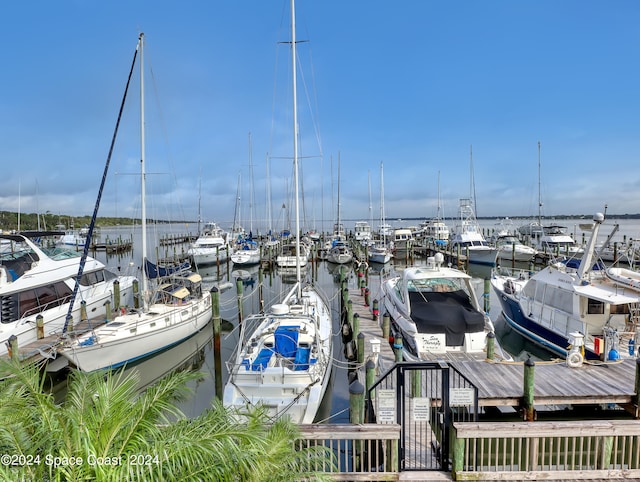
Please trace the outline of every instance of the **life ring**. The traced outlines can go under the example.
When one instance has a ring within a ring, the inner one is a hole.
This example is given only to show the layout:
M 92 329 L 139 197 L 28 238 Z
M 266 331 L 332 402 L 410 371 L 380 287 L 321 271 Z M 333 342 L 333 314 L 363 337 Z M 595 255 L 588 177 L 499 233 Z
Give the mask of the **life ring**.
M 570 352 L 567 356 L 566 360 L 566 364 L 568 367 L 575 368 L 582 366 L 584 359 L 583 355 L 579 352 Z

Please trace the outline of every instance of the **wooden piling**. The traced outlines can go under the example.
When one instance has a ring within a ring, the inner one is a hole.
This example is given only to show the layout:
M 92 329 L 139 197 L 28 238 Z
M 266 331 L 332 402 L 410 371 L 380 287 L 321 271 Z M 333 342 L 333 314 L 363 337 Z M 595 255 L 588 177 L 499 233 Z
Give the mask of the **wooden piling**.
M 491 286 L 490 279 L 485 279 L 484 282 L 484 291 L 483 295 L 484 305 L 484 312 L 489 314 L 490 310 L 490 292 Z
M 383 337 L 385 340 L 389 340 L 390 334 L 390 315 L 386 312 L 383 316 L 383 321 L 382 325 Z
M 366 389 L 365 394 L 367 398 L 368 396 L 369 392 L 376 380 L 376 365 L 372 359 L 368 359 L 365 365 L 365 377 Z M 366 399 L 365 403 L 371 404 L 373 401 Z M 370 423 L 372 420 L 365 420 L 366 423 Z M 365 409 L 365 417 L 369 411 Z
M 88 319 L 87 309 L 86 304 L 86 300 L 82 300 L 80 304 L 81 308 L 80 310 L 81 314 L 80 317 L 80 321 L 87 321 Z
M 349 385 L 350 403 L 350 423 L 359 425 L 364 423 L 364 393 L 365 389 L 361 382 L 357 378 Z M 357 440 L 353 442 L 355 465 L 358 466 L 362 455 L 362 441 Z
M 37 335 L 37 339 L 43 339 L 44 337 L 44 319 L 42 314 L 38 314 L 36 318 Z
M 19 352 L 18 339 L 16 335 L 11 335 L 8 340 L 8 351 L 10 358 L 14 361 L 18 361 L 19 359 Z
M 239 277 L 236 281 L 237 302 L 238 312 L 238 323 L 241 324 L 243 320 L 243 286 L 242 281 Z
M 120 284 L 119 280 L 115 280 L 113 283 L 114 292 L 113 293 L 113 302 L 114 310 L 119 310 L 121 302 L 121 297 Z
M 134 308 L 137 309 L 140 307 L 140 302 L 139 283 L 137 279 L 133 281 L 133 286 L 134 304 Z
M 487 336 L 487 347 L 486 351 L 488 360 L 493 360 L 495 355 L 495 340 L 496 336 L 493 332 L 489 332 Z
M 65 324 L 68 332 L 73 332 L 74 328 L 73 317 L 72 315 L 67 315 Z
M 354 313 L 356 314 L 351 314 L 351 325 L 353 329 L 353 336 L 357 338 L 359 336 L 360 332 L 360 317 L 359 313 Z
M 524 391 L 523 398 L 524 420 L 530 422 L 535 421 L 534 396 L 534 376 L 535 362 L 529 357 L 524 363 Z
M 394 336 L 394 340 L 393 345 L 395 356 L 395 361 L 398 362 L 402 362 L 403 360 L 403 342 L 402 335 L 398 333 Z
M 215 383 L 215 391 L 216 397 L 220 400 L 222 400 L 223 393 L 222 384 L 222 372 L 221 349 L 221 329 L 220 306 L 220 300 L 218 288 L 214 286 L 210 291 L 212 304 L 213 333 L 214 351 Z

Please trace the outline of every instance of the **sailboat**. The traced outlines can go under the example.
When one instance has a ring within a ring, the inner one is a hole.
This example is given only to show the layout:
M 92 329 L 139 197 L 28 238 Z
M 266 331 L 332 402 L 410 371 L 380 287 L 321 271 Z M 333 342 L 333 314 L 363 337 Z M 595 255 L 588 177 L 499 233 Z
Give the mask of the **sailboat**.
M 249 235 L 245 235 L 239 239 L 235 240 L 235 249 L 231 256 L 231 260 L 235 266 L 241 267 L 244 266 L 250 266 L 259 264 L 261 259 L 261 252 L 259 247 L 257 241 L 253 239 L 253 180 L 253 170 L 251 150 L 251 137 L 249 134 L 249 150 L 250 154 L 249 159 L 250 179 L 251 183 L 250 202 L 250 228 Z
M 185 273 L 167 278 L 160 278 L 155 281 L 155 289 L 151 292 L 146 272 L 142 277 L 142 308 L 126 311 L 115 320 L 102 325 L 78 337 L 69 336 L 59 354 L 67 358 L 72 365 L 83 371 L 91 371 L 118 367 L 144 358 L 173 346 L 191 337 L 200 331 L 212 319 L 211 298 L 203 294 L 200 275 L 193 273 Z M 144 34 L 140 33 L 136 51 L 139 56 L 140 76 L 141 147 L 141 220 L 143 261 L 147 258 L 145 174 L 144 112 L 144 67 L 143 56 Z
M 308 424 L 313 422 L 329 383 L 332 370 L 332 321 L 330 309 L 325 296 L 312 284 L 302 282 L 300 264 L 296 262 L 296 282 L 291 290 L 280 300 L 265 311 L 248 317 L 243 321 L 238 346 L 227 363 L 229 377 L 223 393 L 223 405 L 241 410 L 255 406 L 262 406 L 271 418 L 289 417 L 294 423 Z M 297 117 L 295 11 L 294 0 L 291 0 L 291 48 L 293 67 L 293 160 L 294 168 L 296 229 L 295 233 L 296 255 L 300 257 L 300 231 L 298 163 L 298 122 Z
M 374 263 L 384 264 L 390 261 L 392 254 L 386 240 L 386 230 L 382 229 L 380 231 L 380 239 L 376 240 L 375 244 L 374 244 L 368 248 L 368 261 Z M 385 226 L 384 190 L 383 171 L 383 164 L 381 161 L 380 166 L 380 226 Z
M 344 227 L 341 221 L 340 188 L 340 159 L 338 159 L 338 191 L 337 214 L 337 221 L 334 227 L 333 236 L 328 247 L 327 256 L 326 258 L 328 262 L 339 264 L 346 264 L 353 261 L 353 252 L 348 243 Z

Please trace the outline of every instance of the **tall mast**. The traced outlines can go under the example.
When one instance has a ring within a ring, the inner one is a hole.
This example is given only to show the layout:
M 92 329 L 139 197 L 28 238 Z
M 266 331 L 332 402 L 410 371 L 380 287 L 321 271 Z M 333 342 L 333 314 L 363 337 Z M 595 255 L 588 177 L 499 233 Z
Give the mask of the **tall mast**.
M 371 226 L 373 226 L 372 202 L 371 191 L 371 174 L 369 169 L 368 171 L 368 182 L 369 202 L 369 221 Z
M 273 231 L 272 209 L 271 188 L 270 182 L 269 161 L 269 157 L 267 154 L 266 159 L 266 192 L 267 214 L 268 230 L 269 240 L 273 239 Z
M 436 218 L 439 222 L 442 219 L 441 214 L 441 204 L 440 183 L 440 171 L 438 171 L 438 187 L 437 191 L 438 195 L 437 204 L 437 211 Z
M 298 298 L 302 295 L 301 283 L 300 253 L 300 238 L 299 199 L 298 201 L 299 191 L 298 166 L 298 130 L 297 107 L 297 77 L 296 54 L 296 39 L 295 16 L 295 1 L 291 0 L 291 32 L 292 39 L 291 43 L 292 63 L 292 80 L 293 102 L 293 150 L 294 168 L 295 200 L 296 252 L 296 276 L 298 287 Z
M 337 216 L 336 235 L 340 236 L 342 233 L 342 229 L 340 215 L 340 178 L 340 151 L 338 154 L 338 170 L 337 193 Z
M 385 220 L 384 197 L 384 192 L 383 169 L 383 163 L 381 160 L 380 167 L 380 183 L 381 201 L 380 205 L 381 217 L 381 225 L 383 245 L 386 246 L 386 233 Z
M 472 208 L 475 213 L 476 217 L 477 217 L 476 195 L 475 190 L 474 168 L 473 167 L 472 145 L 470 145 L 470 192 L 471 198 Z
M 541 210 L 542 210 L 541 187 L 541 163 L 540 158 L 541 144 L 538 140 L 538 221 L 540 229 L 542 228 L 542 214 Z
M 251 134 L 249 131 L 249 162 L 250 184 L 250 233 L 254 234 L 253 233 L 254 199 L 253 171 L 252 156 L 252 147 Z
M 141 174 L 141 208 L 142 250 L 143 266 L 146 261 L 147 255 L 147 241 L 146 224 L 147 220 L 146 211 L 146 191 L 145 186 L 146 182 L 145 175 L 145 122 L 144 91 L 144 58 L 143 53 L 144 35 L 142 32 L 139 37 L 140 69 L 140 126 L 141 148 L 140 154 Z M 143 268 L 142 282 L 143 302 L 143 306 L 146 311 L 147 303 L 146 294 L 148 290 L 148 283 L 145 270 Z

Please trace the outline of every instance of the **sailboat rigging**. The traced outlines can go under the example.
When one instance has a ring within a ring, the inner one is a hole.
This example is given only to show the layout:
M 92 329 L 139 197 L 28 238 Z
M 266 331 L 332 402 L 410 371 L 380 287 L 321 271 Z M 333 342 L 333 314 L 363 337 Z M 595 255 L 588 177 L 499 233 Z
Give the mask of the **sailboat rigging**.
M 229 378 L 224 390 L 223 403 L 240 411 L 253 406 L 262 405 L 271 418 L 288 417 L 295 423 L 312 423 L 328 386 L 332 367 L 332 319 L 328 303 L 324 295 L 312 283 L 302 283 L 301 262 L 295 262 L 296 284 L 285 297 L 262 313 L 254 314 L 243 321 L 240 336 L 236 350 L 227 363 Z M 299 198 L 297 97 L 296 90 L 295 0 L 291 0 L 291 48 L 293 67 L 293 152 L 295 199 L 295 254 L 298 261 L 301 256 Z
M 142 282 L 142 309 L 132 309 L 120 316 L 117 320 L 100 326 L 83 335 L 67 340 L 59 353 L 80 370 L 87 371 L 118 367 L 168 348 L 194 335 L 210 321 L 212 315 L 210 296 L 203 296 L 200 275 L 193 273 L 182 273 L 178 276 L 157 279 L 152 293 L 147 275 L 143 269 Z M 147 262 L 147 232 L 145 153 L 144 62 L 144 34 L 140 33 L 136 48 L 139 54 L 140 80 L 140 167 L 142 250 L 143 262 Z
M 380 161 L 380 215 L 379 238 L 375 242 L 375 243 L 368 248 L 368 258 L 369 262 L 383 264 L 389 262 L 392 257 L 392 254 L 387 243 L 386 236 L 387 232 L 385 226 L 384 188 L 383 171 L 383 163 Z

